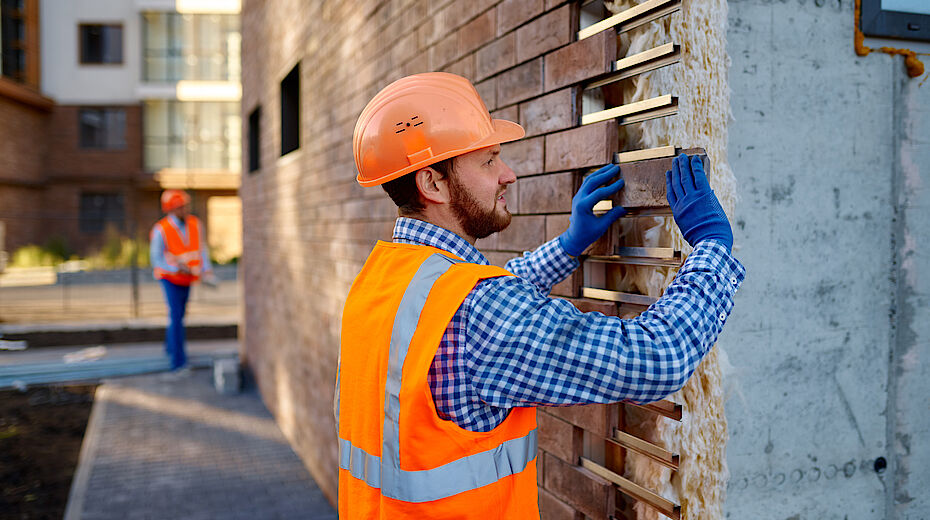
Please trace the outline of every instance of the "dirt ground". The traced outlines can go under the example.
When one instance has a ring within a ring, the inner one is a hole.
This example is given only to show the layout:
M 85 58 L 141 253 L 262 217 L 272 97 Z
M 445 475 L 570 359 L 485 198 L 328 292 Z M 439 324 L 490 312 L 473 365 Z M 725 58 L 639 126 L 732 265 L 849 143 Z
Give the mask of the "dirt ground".
M 33 388 L 25 391 L 0 391 L 0 520 L 59 519 L 63 516 L 73 475 L 75 471 L 84 434 L 91 409 L 96 385 L 56 386 Z

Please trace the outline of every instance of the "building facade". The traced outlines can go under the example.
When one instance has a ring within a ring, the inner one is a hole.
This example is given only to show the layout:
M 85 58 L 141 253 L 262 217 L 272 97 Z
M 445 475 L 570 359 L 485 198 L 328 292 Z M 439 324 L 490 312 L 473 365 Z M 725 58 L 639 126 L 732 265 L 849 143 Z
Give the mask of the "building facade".
M 930 261 L 928 170 L 919 166 L 930 163 L 930 91 L 908 78 L 900 59 L 882 54 L 856 56 L 853 43 L 854 1 L 744 0 L 728 2 L 731 102 L 729 160 L 738 180 L 740 203 L 732 217 L 738 255 L 749 271 L 720 342 L 739 376 L 726 412 L 730 427 L 727 517 L 900 519 L 920 517 L 928 506 L 930 450 L 917 440 L 930 435 L 929 392 L 930 322 L 926 268 Z M 371 97 L 395 78 L 418 72 L 444 69 L 472 79 L 494 116 L 519 121 L 528 129 L 528 138 L 504 147 L 504 157 L 520 177 L 507 198 L 514 217 L 511 228 L 478 244 L 493 263 L 499 263 L 564 231 L 577 175 L 618 152 L 616 120 L 580 128 L 580 84 L 609 67 L 609 43 L 594 37 L 578 41 L 583 2 L 562 0 L 379 0 L 310 2 L 245 0 L 243 4 L 243 186 L 245 315 L 242 353 L 256 375 L 264 400 L 326 494 L 335 501 L 338 461 L 332 405 L 343 304 L 349 288 L 376 239 L 390 240 L 396 208 L 379 189 L 362 189 L 356 184 L 351 139 L 356 118 Z M 601 518 L 617 503 L 609 485 L 577 466 L 577 454 L 599 457 L 594 447 L 585 445 L 586 431 L 603 430 L 609 418 L 601 408 L 560 409 L 540 414 L 540 502 L 546 518 Z M 556 296 L 577 297 L 564 285 L 555 290 Z
M 210 242 L 220 260 L 235 257 L 241 248 L 237 223 L 240 158 L 239 1 L 231 0 L 188 2 L 97 0 L 46 0 L 39 3 L 26 1 L 35 22 L 25 33 L 38 41 L 34 49 L 26 48 L 35 68 L 33 83 L 18 81 L 41 95 L 46 104 L 29 112 L 41 129 L 26 135 L 31 146 L 16 146 L 17 155 L 36 154 L 33 169 L 9 168 L 3 177 L 18 181 L 0 186 L 0 196 L 17 197 L 13 190 L 27 191 L 31 201 L 24 210 L 0 205 L 7 232 L 6 249 L 57 240 L 76 253 L 89 253 L 111 234 L 144 237 L 161 212 L 157 201 L 162 188 L 190 189 L 196 213 L 206 218 Z M 24 125 L 5 119 L 2 131 L 21 135 Z

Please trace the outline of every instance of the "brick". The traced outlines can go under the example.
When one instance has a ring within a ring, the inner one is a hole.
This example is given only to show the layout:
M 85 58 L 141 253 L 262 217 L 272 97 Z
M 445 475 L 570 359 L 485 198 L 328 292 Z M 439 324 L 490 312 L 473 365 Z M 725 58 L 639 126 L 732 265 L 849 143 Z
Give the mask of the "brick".
M 617 315 L 617 304 L 612 302 L 581 298 L 570 300 L 572 304 L 582 312 L 599 312 L 608 316 L 613 316 Z
M 575 520 L 575 510 L 570 506 L 553 495 L 544 489 L 539 489 L 539 500 L 540 520 Z
M 513 213 L 520 213 L 519 209 L 523 191 L 522 187 L 520 182 L 514 182 L 508 186 L 504 195 L 506 200 L 508 209 Z
M 566 463 L 547 453 L 544 458 L 545 487 L 552 495 L 592 518 L 607 518 L 615 512 L 615 492 L 612 484 L 598 476 L 582 468 Z
M 498 34 L 501 35 L 508 32 L 543 12 L 543 0 L 505 0 L 497 6 L 498 14 Z
M 498 77 L 498 106 L 504 106 L 522 101 L 543 93 L 543 59 L 539 58 L 501 73 Z
M 568 298 L 575 298 L 580 296 L 581 276 L 580 271 L 576 270 L 564 280 L 554 285 L 550 291 L 550 295 Z
M 430 57 L 429 52 L 425 51 L 417 54 L 406 63 L 404 64 L 402 68 L 404 75 L 410 75 L 423 72 L 427 72 L 431 70 L 430 63 Z M 368 98 L 366 100 L 362 105 L 363 108 L 367 102 Z
M 540 17 L 521 27 L 516 31 L 517 61 L 521 62 L 546 53 L 553 49 L 569 44 L 572 40 L 571 5 L 566 5 Z
M 520 104 L 520 112 L 521 116 L 520 123 L 525 129 L 528 136 L 536 135 L 565 129 L 573 126 L 575 122 L 575 113 L 576 97 L 572 88 L 566 88 L 531 100 Z
M 502 144 L 502 154 L 503 159 L 517 175 L 518 177 L 540 173 L 543 168 L 543 157 L 544 141 L 542 137 L 524 139 L 509 143 Z
M 546 0 L 546 10 L 550 10 L 558 6 L 567 2 L 569 0 Z
M 480 80 L 513 66 L 516 64 L 515 35 L 512 33 L 500 38 L 477 51 L 476 59 L 476 79 Z
M 545 90 L 550 91 L 588 79 L 610 71 L 611 63 L 616 60 L 616 36 L 613 31 L 604 31 L 596 35 L 574 43 L 554 51 L 545 56 Z
M 519 105 L 511 105 L 502 109 L 492 112 L 492 117 L 496 119 L 502 119 L 514 122 L 519 122 Z
M 558 173 L 525 178 L 520 180 L 522 196 L 520 203 L 520 214 L 570 212 L 574 183 L 574 173 Z
M 591 404 L 593 405 L 585 405 L 551 408 L 550 413 L 570 423 L 580 427 L 593 433 L 604 437 L 612 435 L 612 429 L 616 424 L 617 411 L 610 408 L 615 405 Z
M 570 214 L 561 214 L 557 215 L 546 215 L 546 234 L 545 239 L 546 241 L 554 239 L 562 233 L 567 230 L 570 222 Z
M 496 78 L 490 78 L 474 85 L 489 111 L 492 111 L 496 109 Z M 497 117 L 492 114 L 492 117 Z
M 474 77 L 475 67 L 475 59 L 474 54 L 470 54 L 447 66 L 442 70 L 462 76 L 470 80 Z
M 613 154 L 618 149 L 617 124 L 614 120 L 579 127 L 545 136 L 545 171 L 559 171 L 605 165 L 610 162 Z
M 567 462 L 573 462 L 581 454 L 583 447 L 583 437 L 582 430 L 561 419 L 547 413 L 545 409 L 541 409 L 537 414 L 539 448 Z
M 533 250 L 543 243 L 544 232 L 545 228 L 545 216 L 527 216 L 515 215 L 512 219 L 510 226 L 499 233 L 498 240 L 498 249 L 508 251 L 520 252 Z
M 458 33 L 459 37 L 459 53 L 463 55 L 473 51 L 493 39 L 496 35 L 496 10 L 491 10 L 487 11 L 462 27 Z
M 453 62 L 459 55 L 458 33 L 453 33 L 444 38 L 431 47 L 429 51 L 430 59 L 430 64 L 432 68 L 438 70 Z

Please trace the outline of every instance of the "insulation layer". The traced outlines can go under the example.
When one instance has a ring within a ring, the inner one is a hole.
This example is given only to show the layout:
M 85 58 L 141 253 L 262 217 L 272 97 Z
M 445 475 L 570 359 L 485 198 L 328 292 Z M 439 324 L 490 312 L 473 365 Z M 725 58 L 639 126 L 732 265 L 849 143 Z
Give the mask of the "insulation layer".
M 671 42 L 682 46 L 680 63 L 638 76 L 625 83 L 623 89 L 623 103 L 632 103 L 664 95 L 678 96 L 679 115 L 622 126 L 621 143 L 624 149 L 652 148 L 661 146 L 704 147 L 710 160 L 706 167 L 710 183 L 726 212 L 731 216 L 735 203 L 735 178 L 727 162 L 727 125 L 730 114 L 727 74 L 730 60 L 726 52 L 727 5 L 725 0 L 683 1 L 680 12 L 622 35 L 619 55 L 633 55 Z M 722 354 L 716 346 L 705 358 L 685 387 L 670 399 L 684 405 L 685 415 L 680 423 L 629 407 L 626 419 L 629 432 L 681 455 L 680 470 L 674 474 L 668 468 L 635 453 L 628 453 L 626 476 L 635 482 L 681 504 L 683 519 L 723 519 L 723 506 L 728 475 L 725 447 L 728 436 L 724 408 Z M 634 229 L 627 233 L 627 244 L 649 247 L 669 246 L 687 252 L 691 251 L 671 217 L 635 219 Z M 638 267 L 624 270 L 622 285 L 631 286 L 647 295 L 658 297 L 676 274 L 672 268 Z M 638 502 L 634 507 L 638 519 L 659 519 L 662 514 Z M 611 12 L 617 13 L 641 3 L 630 0 L 613 0 L 604 3 Z

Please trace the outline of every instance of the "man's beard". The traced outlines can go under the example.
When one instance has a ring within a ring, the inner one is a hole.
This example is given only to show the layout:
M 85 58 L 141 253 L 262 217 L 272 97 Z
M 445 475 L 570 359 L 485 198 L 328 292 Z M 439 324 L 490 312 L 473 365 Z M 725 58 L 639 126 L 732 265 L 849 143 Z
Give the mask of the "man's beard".
M 479 239 L 483 239 L 494 233 L 505 229 L 511 221 L 512 215 L 505 207 L 502 213 L 497 211 L 496 197 L 490 210 L 483 210 L 478 203 L 470 193 L 457 183 L 453 174 L 450 178 L 450 206 L 466 234 Z M 503 190 L 497 193 L 498 198 Z

